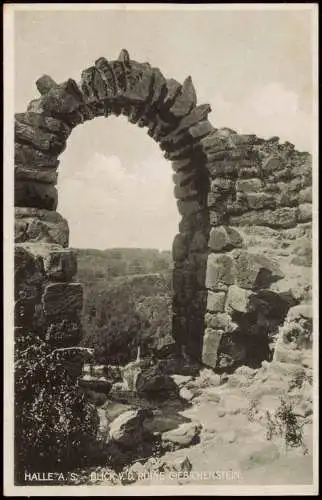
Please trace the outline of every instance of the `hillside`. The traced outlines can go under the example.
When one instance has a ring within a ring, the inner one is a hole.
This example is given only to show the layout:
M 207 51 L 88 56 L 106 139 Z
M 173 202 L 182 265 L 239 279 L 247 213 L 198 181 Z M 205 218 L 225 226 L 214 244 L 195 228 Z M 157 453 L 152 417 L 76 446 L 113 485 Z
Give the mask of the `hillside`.
M 83 326 L 83 332 L 82 345 L 94 347 L 97 361 L 108 364 L 121 364 L 134 360 L 139 346 L 143 355 L 152 353 L 172 341 L 171 334 L 171 253 L 150 249 L 113 249 L 107 250 L 77 249 L 78 271 L 75 279 L 84 285 L 84 303 L 82 320 Z

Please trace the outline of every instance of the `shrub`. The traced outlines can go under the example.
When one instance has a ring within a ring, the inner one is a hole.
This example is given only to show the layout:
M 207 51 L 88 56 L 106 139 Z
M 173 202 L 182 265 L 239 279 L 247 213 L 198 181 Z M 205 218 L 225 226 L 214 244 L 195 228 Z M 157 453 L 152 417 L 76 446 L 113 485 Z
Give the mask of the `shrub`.
M 288 403 L 281 397 L 281 403 L 275 411 L 273 415 L 267 410 L 266 414 L 267 420 L 266 436 L 268 440 L 272 439 L 274 435 L 281 437 L 284 439 L 286 446 L 294 447 L 303 446 L 303 435 L 302 426 L 299 422 L 291 403 Z
M 26 341 L 16 343 L 15 360 L 15 444 L 16 482 L 21 483 L 25 471 L 54 471 L 69 470 L 80 461 L 79 457 L 86 461 L 89 442 L 96 437 L 98 423 L 95 408 L 86 399 L 84 395 L 79 389 L 77 382 L 70 377 L 64 366 L 62 361 L 57 360 L 49 350 L 48 345 L 38 338 L 33 337 L 28 347 L 25 349 Z

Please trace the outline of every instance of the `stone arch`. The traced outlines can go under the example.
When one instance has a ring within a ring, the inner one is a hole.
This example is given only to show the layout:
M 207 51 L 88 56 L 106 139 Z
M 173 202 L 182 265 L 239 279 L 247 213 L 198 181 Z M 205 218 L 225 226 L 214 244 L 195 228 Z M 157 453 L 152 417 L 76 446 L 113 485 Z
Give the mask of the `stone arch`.
M 58 343 L 53 335 L 53 344 L 73 345 L 80 331 L 79 318 L 82 302 L 81 285 L 71 282 L 77 268 L 74 258 L 68 248 L 68 224 L 56 210 L 57 203 L 56 181 L 59 158 L 74 127 L 96 117 L 125 114 L 131 123 L 147 128 L 147 132 L 158 144 L 173 168 L 174 192 L 182 219 L 173 243 L 173 334 L 178 344 L 185 347 L 186 352 L 212 367 L 216 366 L 218 349 L 224 334 L 231 332 L 233 311 L 247 306 L 249 295 L 283 276 L 267 259 L 251 256 L 243 247 L 243 240 L 236 226 L 257 225 L 279 228 L 289 228 L 310 219 L 310 208 L 304 198 L 291 196 L 285 191 L 276 193 L 276 175 L 283 175 L 297 182 L 298 176 L 285 161 L 285 151 L 293 153 L 294 147 L 288 143 L 280 146 L 276 137 L 267 142 L 252 135 L 241 135 L 228 128 L 215 129 L 208 120 L 210 104 L 198 105 L 195 89 L 190 76 L 181 84 L 174 79 L 167 79 L 159 69 L 132 60 L 126 50 L 122 50 L 117 60 L 109 61 L 102 57 L 96 60 L 94 65 L 83 71 L 79 82 L 70 79 L 60 85 L 46 74 L 35 82 L 42 97 L 30 102 L 26 112 L 15 114 L 15 238 L 19 263 L 28 261 L 34 254 L 35 273 L 42 278 L 24 291 L 26 297 L 32 288 L 28 319 L 22 326 L 16 314 L 16 327 L 23 328 L 29 320 L 33 327 L 56 324 L 62 338 Z M 28 283 L 30 276 L 20 263 L 16 268 L 19 283 Z M 310 166 L 305 169 L 304 181 L 299 185 L 303 192 L 310 184 Z M 309 155 L 298 154 L 300 166 L 310 163 Z M 16 283 L 16 296 L 20 287 Z

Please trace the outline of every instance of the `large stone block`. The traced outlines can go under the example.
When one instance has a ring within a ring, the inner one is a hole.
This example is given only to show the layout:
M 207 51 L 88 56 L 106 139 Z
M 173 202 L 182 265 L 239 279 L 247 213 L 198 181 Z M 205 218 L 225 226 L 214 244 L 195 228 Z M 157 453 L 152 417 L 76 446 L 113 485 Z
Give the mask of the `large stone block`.
M 54 283 L 46 285 L 42 298 L 43 309 L 46 317 L 58 317 L 62 318 L 65 316 L 72 316 L 80 314 L 83 304 L 83 286 L 79 283 Z
M 222 254 L 215 254 L 211 253 L 208 257 L 206 276 L 206 287 L 214 291 L 221 291 L 226 290 L 228 286 L 234 283 L 235 278 L 235 274 L 234 263 L 232 257 L 228 255 Z
M 170 109 L 170 113 L 174 116 L 180 118 L 188 115 L 194 106 L 196 106 L 196 102 L 197 100 L 195 88 L 194 87 L 190 76 L 184 81 L 181 92 L 174 102 Z
M 33 182 L 33 181 L 41 183 L 56 185 L 58 177 L 57 173 L 56 168 L 36 168 L 25 166 L 17 165 L 14 172 L 16 181 L 29 181 Z
M 191 215 L 203 210 L 204 207 L 196 200 L 178 200 L 177 203 L 178 208 L 179 212 L 181 215 L 189 217 Z
M 251 253 L 244 250 L 238 250 L 240 249 L 232 251 L 232 257 L 234 261 L 235 271 L 235 284 L 242 288 L 256 290 L 269 287 L 274 282 L 285 277 L 282 271 L 281 271 L 277 262 L 269 259 L 261 255 Z
M 304 204 L 300 204 L 298 208 L 298 221 L 302 223 L 305 222 L 311 221 L 312 219 L 312 204 L 308 203 L 302 203 Z
M 35 243 L 27 243 L 29 242 L 21 244 L 24 248 L 32 253 L 36 258 L 39 257 L 42 262 L 43 268 L 47 278 L 52 281 L 70 281 L 77 271 L 77 263 L 76 254 L 70 249 L 63 248 L 58 245 L 39 242 Z
M 58 196 L 57 189 L 52 185 L 33 181 L 29 181 L 15 180 L 15 206 L 26 207 L 41 208 L 49 210 L 55 210 L 57 206 L 58 200 Z
M 204 364 L 213 368 L 216 368 L 220 343 L 223 335 L 222 331 L 209 328 L 205 329 L 205 334 L 203 340 L 202 357 L 202 361 Z
M 238 216 L 230 216 L 230 224 L 235 226 L 250 225 L 267 226 L 273 228 L 284 228 L 286 229 L 294 227 L 297 223 L 298 209 L 294 207 L 291 208 L 287 207 L 282 207 L 275 210 L 271 210 L 251 211 Z
M 35 148 L 50 154 L 59 154 L 65 149 L 66 145 L 65 141 L 60 139 L 56 134 L 49 133 L 42 129 L 24 123 L 18 122 L 16 119 L 15 124 L 15 140 L 18 142 L 27 143 L 31 144 Z
M 15 242 L 20 243 L 28 241 L 33 242 L 40 241 L 50 243 L 55 243 L 64 247 L 68 246 L 69 232 L 67 221 L 57 212 L 42 209 L 21 207 L 15 207 Z
M 277 205 L 277 201 L 275 197 L 271 195 L 266 193 L 262 193 L 248 192 L 246 195 L 246 197 L 249 208 L 256 210 L 259 210 L 265 208 L 275 209 Z
M 20 165 L 25 166 L 31 168 L 31 167 L 50 168 L 57 168 L 59 164 L 59 161 L 56 154 L 48 154 L 43 152 L 36 149 L 30 145 L 25 144 L 15 143 L 15 166 Z
M 193 235 L 190 246 L 189 250 L 191 251 L 189 252 L 204 252 L 208 247 L 208 231 L 197 230 Z
M 226 305 L 226 309 L 229 313 L 235 311 L 241 313 L 246 313 L 250 311 L 251 307 L 250 301 L 250 297 L 251 297 L 253 293 L 236 285 L 231 285 L 228 290 L 227 294 Z
M 56 135 L 61 139 L 67 139 L 71 132 L 71 128 L 58 119 L 40 114 L 28 112 L 29 113 L 16 113 L 15 116 L 16 121 L 24 124 L 29 125 L 37 129 L 39 128 Z
M 207 300 L 207 305 L 206 307 L 209 312 L 224 312 L 225 303 L 226 297 L 226 293 L 224 292 L 213 292 L 209 290 L 208 289 Z
M 263 184 L 262 180 L 258 178 L 253 178 L 255 179 L 241 179 L 236 182 L 236 190 L 239 191 L 248 193 L 251 192 L 255 192 L 255 193 L 259 191 L 263 188 Z
M 219 252 L 223 250 L 229 250 L 233 248 L 237 248 L 242 247 L 243 243 L 242 238 L 240 234 L 237 230 L 227 226 L 218 226 L 211 229 L 209 236 L 209 248 L 215 251 Z

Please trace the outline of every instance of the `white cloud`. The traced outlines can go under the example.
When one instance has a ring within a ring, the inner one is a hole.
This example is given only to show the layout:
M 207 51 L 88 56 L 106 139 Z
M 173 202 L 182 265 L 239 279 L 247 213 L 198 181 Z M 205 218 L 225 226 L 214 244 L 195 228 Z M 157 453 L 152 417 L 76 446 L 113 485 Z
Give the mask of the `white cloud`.
M 216 94 L 211 101 L 213 110 L 210 116 L 212 123 L 217 127 L 229 127 L 241 133 L 255 133 L 259 136 L 266 138 L 273 136 L 279 136 L 282 142 L 289 141 L 293 143 L 298 150 L 311 150 L 312 140 L 312 119 L 310 115 L 302 111 L 299 106 L 299 97 L 293 90 L 287 89 L 281 82 L 271 82 L 263 86 L 257 87 L 247 94 L 244 99 L 239 102 L 230 102 L 222 95 Z
M 129 246 L 167 248 L 171 248 L 172 240 L 177 231 L 179 218 L 173 192 L 173 186 L 170 163 L 157 156 L 148 158 L 144 162 L 134 163 L 131 173 L 125 169 L 119 157 L 94 153 L 89 162 L 75 174 L 70 177 L 62 177 L 59 181 L 59 205 L 58 210 L 67 218 L 70 228 L 71 239 L 70 246 L 102 248 L 117 246 Z

